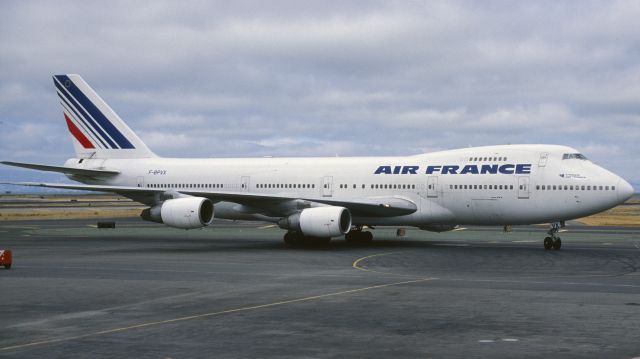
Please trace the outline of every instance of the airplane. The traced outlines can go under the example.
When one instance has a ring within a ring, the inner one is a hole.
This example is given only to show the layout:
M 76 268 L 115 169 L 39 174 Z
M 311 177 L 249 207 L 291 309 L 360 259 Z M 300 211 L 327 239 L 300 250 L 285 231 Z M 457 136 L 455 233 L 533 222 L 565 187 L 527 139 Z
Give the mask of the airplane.
M 77 155 L 60 166 L 4 161 L 5 165 L 62 173 L 78 184 L 21 182 L 12 184 L 30 186 L 115 193 L 149 206 L 140 213 L 142 219 L 181 229 L 194 229 L 210 225 L 214 218 L 238 220 L 267 221 L 285 230 L 284 240 L 287 245 L 299 245 L 316 241 L 325 243 L 338 236 L 354 243 L 368 243 L 374 238 L 369 229 L 377 226 L 409 226 L 436 232 L 455 230 L 460 225 L 495 225 L 506 226 L 551 223 L 543 244 L 546 250 L 562 248 L 558 233 L 565 221 L 595 214 L 625 202 L 634 192 L 632 186 L 619 176 L 593 163 L 576 149 L 559 145 L 526 144 L 473 147 L 407 156 L 383 157 L 245 158 L 215 158 L 199 159 L 165 158 L 155 155 L 134 132 L 78 74 L 54 75 L 53 80 L 66 123 Z

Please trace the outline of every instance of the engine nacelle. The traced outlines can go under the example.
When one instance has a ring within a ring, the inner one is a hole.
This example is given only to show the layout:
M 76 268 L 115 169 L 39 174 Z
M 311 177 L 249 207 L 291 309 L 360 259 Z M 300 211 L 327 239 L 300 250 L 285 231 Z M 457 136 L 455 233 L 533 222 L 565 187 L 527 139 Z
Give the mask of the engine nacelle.
M 349 232 L 351 228 L 352 220 L 349 210 L 343 207 L 331 206 L 324 207 L 308 208 L 303 210 L 299 213 L 294 214 L 279 221 L 278 224 L 281 228 L 299 231 L 306 236 L 323 238 L 340 236 Z
M 459 226 L 457 225 L 443 224 L 433 224 L 429 225 L 426 225 L 418 227 L 422 230 L 424 230 L 432 232 L 445 232 L 450 231 L 455 229 Z
M 208 225 L 212 222 L 214 215 L 212 202 L 208 199 L 200 197 L 187 197 L 167 200 L 161 204 L 144 210 L 140 215 L 142 219 L 165 224 L 171 227 L 183 229 L 191 229 L 200 228 Z

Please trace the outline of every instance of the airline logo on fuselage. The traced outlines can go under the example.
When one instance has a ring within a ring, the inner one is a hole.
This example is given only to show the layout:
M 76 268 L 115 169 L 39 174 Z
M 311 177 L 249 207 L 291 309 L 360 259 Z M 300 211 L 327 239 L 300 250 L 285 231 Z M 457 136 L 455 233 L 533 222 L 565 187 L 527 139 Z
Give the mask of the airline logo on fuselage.
M 462 166 L 458 165 L 430 165 L 425 167 L 424 174 L 504 174 L 531 174 L 531 164 L 484 164 L 482 165 L 466 165 Z M 374 172 L 374 174 L 418 174 L 421 170 L 420 166 L 416 165 L 406 165 L 402 166 L 379 166 Z

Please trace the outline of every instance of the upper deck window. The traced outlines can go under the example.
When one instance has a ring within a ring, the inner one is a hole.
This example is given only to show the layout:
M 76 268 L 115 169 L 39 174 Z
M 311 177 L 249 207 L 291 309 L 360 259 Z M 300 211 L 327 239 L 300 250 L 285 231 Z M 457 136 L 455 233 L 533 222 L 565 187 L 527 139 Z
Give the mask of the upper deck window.
M 583 155 L 579 153 L 569 153 L 567 154 L 563 154 L 563 160 L 570 159 L 574 159 L 587 160 L 587 158 Z

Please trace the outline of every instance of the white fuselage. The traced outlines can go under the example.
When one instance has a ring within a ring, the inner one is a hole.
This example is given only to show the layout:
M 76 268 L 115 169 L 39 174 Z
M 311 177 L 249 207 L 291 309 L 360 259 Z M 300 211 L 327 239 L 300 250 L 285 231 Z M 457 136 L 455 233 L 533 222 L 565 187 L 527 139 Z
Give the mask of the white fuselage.
M 419 208 L 412 214 L 393 217 L 353 217 L 353 225 L 394 225 L 423 226 L 431 224 L 468 224 L 493 225 L 541 223 L 579 218 L 608 209 L 626 200 L 631 195 L 632 187 L 618 176 L 587 160 L 564 155 L 578 153 L 570 147 L 550 145 L 505 145 L 469 148 L 403 157 L 290 158 L 173 159 L 169 158 L 84 160 L 72 159 L 65 165 L 81 168 L 101 167 L 119 170 L 121 174 L 105 182 L 83 181 L 92 184 L 157 188 L 177 191 L 199 189 L 223 192 L 244 192 L 306 198 L 361 199 L 383 197 L 395 197 L 412 201 Z M 215 206 L 225 210 L 216 211 L 216 217 L 235 219 L 261 219 L 265 217 L 232 212 L 232 204 L 220 202 Z

